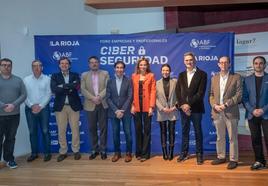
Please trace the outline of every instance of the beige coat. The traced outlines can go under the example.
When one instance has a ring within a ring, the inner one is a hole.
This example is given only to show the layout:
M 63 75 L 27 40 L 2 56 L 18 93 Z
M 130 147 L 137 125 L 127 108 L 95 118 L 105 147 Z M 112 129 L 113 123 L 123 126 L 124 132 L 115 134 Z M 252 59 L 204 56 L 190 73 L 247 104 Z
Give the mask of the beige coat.
M 163 86 L 163 80 L 161 79 L 156 82 L 156 98 L 157 116 L 157 121 L 166 121 L 168 120 L 173 121 L 178 119 L 178 112 L 176 109 L 175 111 L 168 114 L 163 112 L 162 109 L 166 107 L 171 108 L 175 106 L 177 102 L 177 100 L 175 90 L 177 82 L 177 79 L 170 79 L 170 80 L 169 98 L 168 101 L 166 99 Z
M 93 88 L 92 77 L 92 71 L 87 71 L 89 72 L 84 72 L 81 77 L 81 91 L 84 97 L 84 109 L 87 111 L 92 111 L 94 110 L 96 105 L 93 103 L 92 98 L 96 96 L 95 95 Z M 105 109 L 109 107 L 108 106 L 106 100 L 106 89 L 107 83 L 109 79 L 109 75 L 107 71 L 99 70 L 98 71 L 98 76 L 99 86 L 98 84 L 99 91 L 99 95 L 102 99 L 102 104 Z
M 224 111 L 225 114 L 228 119 L 240 119 L 239 113 L 239 109 L 238 105 L 241 101 L 242 95 L 242 82 L 241 77 L 239 74 L 235 74 L 229 73 L 223 96 L 223 103 L 228 105 L 228 106 Z M 213 119 L 218 119 L 219 115 L 219 113 L 214 109 L 213 108 L 215 104 L 220 104 L 220 74 L 218 74 L 211 78 L 211 86 L 209 96 L 209 101 L 212 108 L 211 114 Z

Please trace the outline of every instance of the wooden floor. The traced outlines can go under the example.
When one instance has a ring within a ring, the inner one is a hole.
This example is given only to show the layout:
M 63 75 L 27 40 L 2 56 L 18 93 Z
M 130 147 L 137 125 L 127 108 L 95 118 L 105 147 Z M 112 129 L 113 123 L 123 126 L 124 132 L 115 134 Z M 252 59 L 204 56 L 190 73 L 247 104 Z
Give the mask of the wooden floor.
M 111 162 L 111 155 L 105 160 L 101 160 L 98 156 L 96 160 L 88 160 L 88 154 L 83 154 L 81 160 L 74 160 L 72 156 L 68 156 L 68 158 L 61 163 L 56 162 L 56 155 L 53 155 L 53 159 L 49 162 L 45 162 L 40 158 L 30 163 L 25 162 L 26 157 L 17 158 L 18 168 L 13 170 L 6 167 L 0 169 L 0 185 L 6 185 L 27 186 L 34 185 L 43 186 L 47 185 L 52 186 L 61 186 L 65 185 L 70 186 L 85 185 L 89 186 L 94 185 L 127 185 L 139 186 L 142 185 L 159 185 L 164 186 L 169 185 L 204 186 L 202 185 L 215 186 L 221 185 L 228 186 L 246 186 L 250 185 L 255 186 L 268 186 L 268 169 L 257 171 L 252 171 L 248 168 L 252 160 L 252 156 L 245 155 L 241 157 L 241 161 L 238 168 L 234 170 L 226 170 L 226 164 L 215 166 L 209 165 L 213 156 L 207 156 L 204 165 L 196 165 L 196 159 L 192 158 L 182 163 L 177 163 L 176 158 L 172 161 L 164 161 L 161 156 L 154 156 L 149 160 L 142 163 L 134 159 L 129 163 L 125 163 L 123 158 L 115 163 Z

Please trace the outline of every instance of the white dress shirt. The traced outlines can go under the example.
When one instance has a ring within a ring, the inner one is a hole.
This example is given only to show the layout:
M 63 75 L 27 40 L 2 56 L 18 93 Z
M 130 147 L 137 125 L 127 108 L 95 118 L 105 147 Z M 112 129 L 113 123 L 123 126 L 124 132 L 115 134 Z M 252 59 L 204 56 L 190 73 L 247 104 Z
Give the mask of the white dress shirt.
M 69 72 L 67 73 L 63 73 L 62 71 L 62 74 L 64 78 L 64 81 L 67 85 L 69 82 Z M 67 95 L 65 99 L 65 104 L 69 104 L 69 100 Z
M 220 77 L 220 104 L 224 104 L 223 101 L 223 96 L 225 89 L 229 74 L 229 71 L 227 74 L 223 76 L 221 74 Z
M 191 83 L 191 81 L 197 69 L 196 70 L 196 66 L 195 69 L 194 67 L 192 71 L 188 71 L 187 69 L 187 77 L 188 89 Z
M 25 101 L 25 104 L 29 107 L 31 108 L 34 104 L 39 104 L 39 105 L 42 109 L 49 103 L 51 96 L 50 81 L 50 77 L 46 76 L 48 75 L 41 74 L 39 78 L 36 78 L 33 74 L 24 78 L 24 81 L 23 79 L 26 89 L 27 93 L 27 97 Z

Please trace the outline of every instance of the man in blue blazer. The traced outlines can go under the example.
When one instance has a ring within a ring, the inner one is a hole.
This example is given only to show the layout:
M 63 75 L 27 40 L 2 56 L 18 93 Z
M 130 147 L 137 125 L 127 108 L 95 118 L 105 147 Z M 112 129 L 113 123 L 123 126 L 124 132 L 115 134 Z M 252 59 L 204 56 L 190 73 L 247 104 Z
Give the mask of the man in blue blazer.
M 205 72 L 200 69 L 196 67 L 196 62 L 194 54 L 190 52 L 184 53 L 184 62 L 186 70 L 180 73 L 178 77 L 176 88 L 176 94 L 178 103 L 177 106 L 180 110 L 182 127 L 182 142 L 181 153 L 177 161 L 180 162 L 184 161 L 188 159 L 189 141 L 190 123 L 192 122 L 195 130 L 196 150 L 197 164 L 199 165 L 203 164 L 203 136 L 201 123 L 202 119 L 202 115 L 205 111 L 204 104 L 204 97 L 206 88 L 207 80 L 207 76 L 206 72 Z
M 72 150 L 74 153 L 74 159 L 78 161 L 81 157 L 79 152 L 80 148 L 80 137 L 79 126 L 80 110 L 82 110 L 82 104 L 78 92 L 80 88 L 80 79 L 78 74 L 69 71 L 70 66 L 71 64 L 70 60 L 66 57 L 62 57 L 59 61 L 59 65 L 61 72 L 52 74 L 51 81 L 51 91 L 55 94 L 54 107 L 55 114 L 58 127 L 58 136 L 60 147 L 59 152 L 60 154 L 57 159 L 58 162 L 63 161 L 67 157 L 68 145 L 66 141 L 66 131 L 68 123 L 69 122 L 72 133 Z
M 107 102 L 109 106 L 108 112 L 108 116 L 111 120 L 113 129 L 114 153 L 115 152 L 111 162 L 116 162 L 121 158 L 120 141 L 120 123 L 122 120 L 123 129 L 125 134 L 126 144 L 126 153 L 125 162 L 130 162 L 132 159 L 132 144 L 131 121 L 131 115 L 130 111 L 132 100 L 133 95 L 132 90 L 132 85 L 131 80 L 124 75 L 125 65 L 123 61 L 117 61 L 114 65 L 115 74 L 115 78 L 109 80 L 107 86 L 106 92 L 107 98 Z
M 266 59 L 262 56 L 256 56 L 253 60 L 253 65 L 254 73 L 244 79 L 243 90 L 243 103 L 246 110 L 246 116 L 248 120 L 251 136 L 252 144 L 255 155 L 255 163 L 252 163 L 251 170 L 257 170 L 265 168 L 266 164 L 265 157 L 263 151 L 262 136 L 262 132 L 263 132 L 267 151 L 268 149 L 268 75 L 265 71 L 266 63 Z

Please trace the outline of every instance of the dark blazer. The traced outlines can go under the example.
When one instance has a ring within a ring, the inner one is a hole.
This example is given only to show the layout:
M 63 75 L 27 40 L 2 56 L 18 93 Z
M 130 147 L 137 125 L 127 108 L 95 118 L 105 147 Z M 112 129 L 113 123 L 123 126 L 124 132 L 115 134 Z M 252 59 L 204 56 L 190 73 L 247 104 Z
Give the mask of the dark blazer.
M 204 97 L 206 89 L 207 80 L 207 76 L 206 72 L 202 71 L 198 67 L 191 81 L 189 88 L 188 89 L 187 76 L 187 71 L 182 72 L 179 74 L 176 89 L 176 93 L 178 105 L 178 109 L 181 105 L 185 104 L 189 104 L 191 108 L 191 112 L 194 113 L 203 113 L 205 112 L 204 103 Z
M 52 74 L 51 81 L 51 91 L 55 94 L 54 107 L 54 112 L 58 112 L 62 111 L 65 101 L 66 96 L 68 96 L 69 104 L 74 111 L 77 111 L 82 110 L 82 106 L 78 91 L 80 88 L 80 79 L 78 74 L 77 73 L 69 72 L 69 83 L 66 84 L 63 77 L 62 72 Z
M 243 87 L 243 99 L 242 97 L 243 104 L 246 109 L 246 115 L 247 119 L 252 119 L 253 117 L 252 111 L 256 108 L 256 87 L 255 76 L 253 73 L 251 76 L 245 77 Z M 264 112 L 263 116 L 262 114 L 263 119 L 268 119 L 268 74 L 266 73 L 265 73 L 262 81 L 260 93 L 259 108 L 262 108 Z
M 108 113 L 108 117 L 113 118 L 115 118 L 116 117 L 115 112 L 117 110 L 124 110 L 124 116 L 131 116 L 131 115 L 130 111 L 133 98 L 132 85 L 131 79 L 130 79 L 125 76 L 123 76 L 123 78 L 120 90 L 120 92 L 119 96 L 117 91 L 116 84 L 116 79 L 114 78 L 109 80 L 107 86 L 106 90 L 107 102 L 109 106 Z

